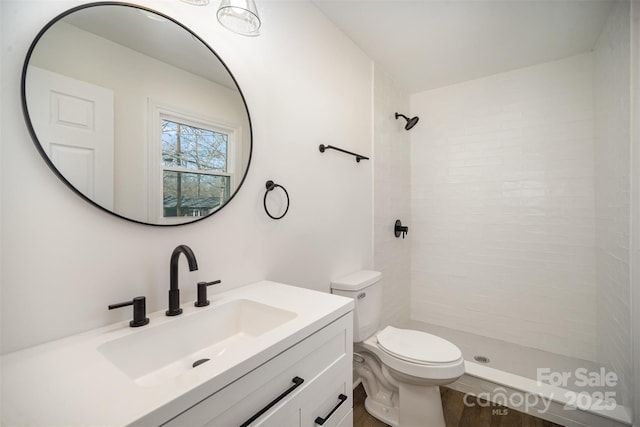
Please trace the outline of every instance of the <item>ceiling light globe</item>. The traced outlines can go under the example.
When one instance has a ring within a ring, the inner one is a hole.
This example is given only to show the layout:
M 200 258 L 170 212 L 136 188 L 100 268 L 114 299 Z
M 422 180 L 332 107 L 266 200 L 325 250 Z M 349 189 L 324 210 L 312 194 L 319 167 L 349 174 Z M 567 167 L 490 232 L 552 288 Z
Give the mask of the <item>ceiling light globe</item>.
M 218 21 L 226 28 L 238 34 L 249 36 L 258 36 L 261 23 L 254 0 L 222 0 L 218 9 L 217 14 Z

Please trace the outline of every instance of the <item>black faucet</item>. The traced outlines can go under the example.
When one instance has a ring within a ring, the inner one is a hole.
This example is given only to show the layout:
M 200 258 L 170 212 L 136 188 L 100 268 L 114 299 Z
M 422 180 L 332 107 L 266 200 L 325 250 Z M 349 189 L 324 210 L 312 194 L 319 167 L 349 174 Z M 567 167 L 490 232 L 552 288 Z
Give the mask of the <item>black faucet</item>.
M 187 245 L 179 245 L 174 250 L 171 256 L 170 265 L 170 279 L 169 302 L 169 307 L 165 314 L 168 316 L 175 316 L 181 314 L 183 310 L 180 307 L 180 293 L 178 283 L 178 261 L 181 253 L 183 253 L 187 259 L 190 271 L 193 271 L 198 269 L 196 258 L 192 250 Z

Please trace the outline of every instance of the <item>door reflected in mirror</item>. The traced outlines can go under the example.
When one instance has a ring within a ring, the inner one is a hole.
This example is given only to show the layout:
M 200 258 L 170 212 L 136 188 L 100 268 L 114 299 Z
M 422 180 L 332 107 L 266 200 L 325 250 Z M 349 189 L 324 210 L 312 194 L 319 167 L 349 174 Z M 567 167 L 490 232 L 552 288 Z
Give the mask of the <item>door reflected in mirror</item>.
M 214 51 L 187 28 L 167 16 L 142 8 L 126 4 L 90 4 L 69 10 L 57 17 L 42 30 L 33 43 L 26 60 L 23 75 L 23 105 L 27 122 L 37 147 L 49 165 L 63 181 L 88 201 L 118 216 L 137 222 L 155 225 L 176 225 L 192 222 L 211 215 L 229 203 L 244 181 L 250 162 L 252 150 L 251 122 L 244 98 L 233 76 Z

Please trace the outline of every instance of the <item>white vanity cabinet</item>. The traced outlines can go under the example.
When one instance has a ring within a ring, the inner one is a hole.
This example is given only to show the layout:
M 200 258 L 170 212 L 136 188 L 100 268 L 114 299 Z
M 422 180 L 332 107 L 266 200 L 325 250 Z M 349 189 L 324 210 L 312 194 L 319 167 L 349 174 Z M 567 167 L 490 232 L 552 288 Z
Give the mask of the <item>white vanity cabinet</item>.
M 163 309 L 149 314 L 150 324 L 134 329 L 125 321 L 5 355 L 0 358 L 2 375 L 0 425 L 9 427 L 92 426 L 123 426 L 134 427 L 165 426 L 196 427 L 200 426 L 237 427 L 250 420 L 249 426 L 274 426 L 281 427 L 314 426 L 318 417 L 327 419 L 323 426 L 352 426 L 352 371 L 353 299 L 269 281 L 261 281 L 217 294 L 211 298 L 211 304 L 203 308 L 184 303 L 182 316 L 168 317 Z
M 263 426 L 286 427 L 323 425 L 329 427 L 352 427 L 352 336 L 353 314 L 350 312 L 325 326 L 184 412 L 162 425 L 169 427 L 196 426 Z

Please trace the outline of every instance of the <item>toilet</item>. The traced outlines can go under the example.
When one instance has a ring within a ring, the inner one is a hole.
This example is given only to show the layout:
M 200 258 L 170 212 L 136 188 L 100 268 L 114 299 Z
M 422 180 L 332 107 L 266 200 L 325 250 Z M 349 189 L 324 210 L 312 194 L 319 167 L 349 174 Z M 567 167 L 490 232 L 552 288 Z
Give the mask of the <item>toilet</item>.
M 361 379 L 367 395 L 365 407 L 370 414 L 391 426 L 410 427 L 445 427 L 441 398 L 438 386 L 448 384 L 455 381 L 464 374 L 464 361 L 460 349 L 449 341 L 428 333 L 389 326 L 379 329 L 382 302 L 381 273 L 374 271 L 359 271 L 331 282 L 332 293 L 354 299 L 354 368 Z

